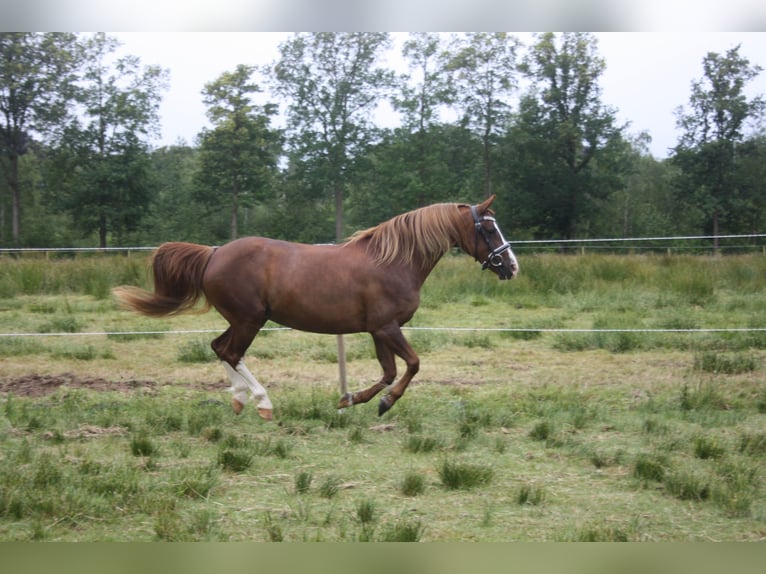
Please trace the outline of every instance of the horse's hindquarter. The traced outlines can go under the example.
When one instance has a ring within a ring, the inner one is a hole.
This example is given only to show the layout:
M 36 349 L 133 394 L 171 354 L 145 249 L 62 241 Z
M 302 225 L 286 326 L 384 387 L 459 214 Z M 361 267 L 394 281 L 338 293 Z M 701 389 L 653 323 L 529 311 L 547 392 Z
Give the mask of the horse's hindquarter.
M 361 249 L 343 246 L 316 246 L 259 238 L 247 238 L 222 246 L 211 260 L 205 278 L 205 291 L 209 300 L 227 319 L 231 316 L 255 318 L 259 313 L 280 324 L 300 330 L 324 333 L 344 333 L 373 331 L 393 321 L 406 322 L 416 310 L 419 300 L 418 290 L 412 279 L 401 268 L 379 267 Z

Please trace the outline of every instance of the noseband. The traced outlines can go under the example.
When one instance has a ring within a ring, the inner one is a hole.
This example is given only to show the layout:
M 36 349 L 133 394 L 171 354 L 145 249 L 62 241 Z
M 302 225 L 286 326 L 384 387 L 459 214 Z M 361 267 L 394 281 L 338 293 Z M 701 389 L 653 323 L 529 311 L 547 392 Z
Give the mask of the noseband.
M 490 251 L 486 259 L 482 264 L 482 271 L 491 266 L 495 268 L 502 267 L 502 254 L 511 248 L 511 244 L 505 239 L 496 223 L 496 218 L 487 215 L 479 216 L 477 210 L 476 206 L 472 205 L 470 209 L 474 221 L 475 231 L 475 243 L 474 258 L 479 262 L 478 251 L 478 239 L 480 235 Z M 482 224 L 486 221 L 492 222 L 493 226 L 501 241 L 500 245 L 493 249 L 487 233 Z

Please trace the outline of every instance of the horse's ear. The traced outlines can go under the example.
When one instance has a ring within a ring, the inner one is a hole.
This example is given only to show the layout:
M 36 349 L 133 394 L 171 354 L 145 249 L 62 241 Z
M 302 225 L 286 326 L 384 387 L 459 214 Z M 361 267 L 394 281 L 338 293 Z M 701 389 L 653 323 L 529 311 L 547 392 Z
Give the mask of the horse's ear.
M 492 204 L 496 197 L 496 196 L 497 195 L 493 194 L 492 195 L 488 197 L 485 201 L 478 205 L 478 209 L 479 213 L 482 213 L 489 209 L 490 205 Z

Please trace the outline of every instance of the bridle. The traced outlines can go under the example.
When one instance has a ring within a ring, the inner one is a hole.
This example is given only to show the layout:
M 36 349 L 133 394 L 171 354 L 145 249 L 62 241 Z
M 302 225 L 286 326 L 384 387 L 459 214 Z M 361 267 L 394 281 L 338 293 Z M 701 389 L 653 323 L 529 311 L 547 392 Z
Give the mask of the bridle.
M 474 221 L 475 233 L 475 240 L 474 257 L 477 261 L 481 261 L 478 256 L 478 239 L 480 235 L 490 251 L 485 261 L 482 262 L 482 271 L 490 267 L 499 268 L 503 266 L 502 254 L 511 249 L 511 244 L 505 239 L 496 222 L 495 218 L 488 215 L 479 216 L 476 205 L 471 205 L 470 210 Z M 494 234 L 496 232 L 501 242 L 499 246 L 493 249 L 488 235 L 487 231 L 482 224 L 487 221 L 491 222 L 494 228 Z

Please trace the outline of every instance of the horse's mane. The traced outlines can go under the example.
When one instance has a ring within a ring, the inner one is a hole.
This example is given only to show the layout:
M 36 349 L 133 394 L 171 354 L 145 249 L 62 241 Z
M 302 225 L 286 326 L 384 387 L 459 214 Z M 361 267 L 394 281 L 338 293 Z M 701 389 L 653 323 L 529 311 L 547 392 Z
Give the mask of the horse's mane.
M 433 265 L 452 246 L 460 244 L 460 212 L 456 203 L 440 203 L 420 208 L 397 216 L 374 227 L 356 232 L 345 244 L 350 245 L 368 239 L 367 252 L 379 264 L 410 263 L 417 258 L 425 266 Z

